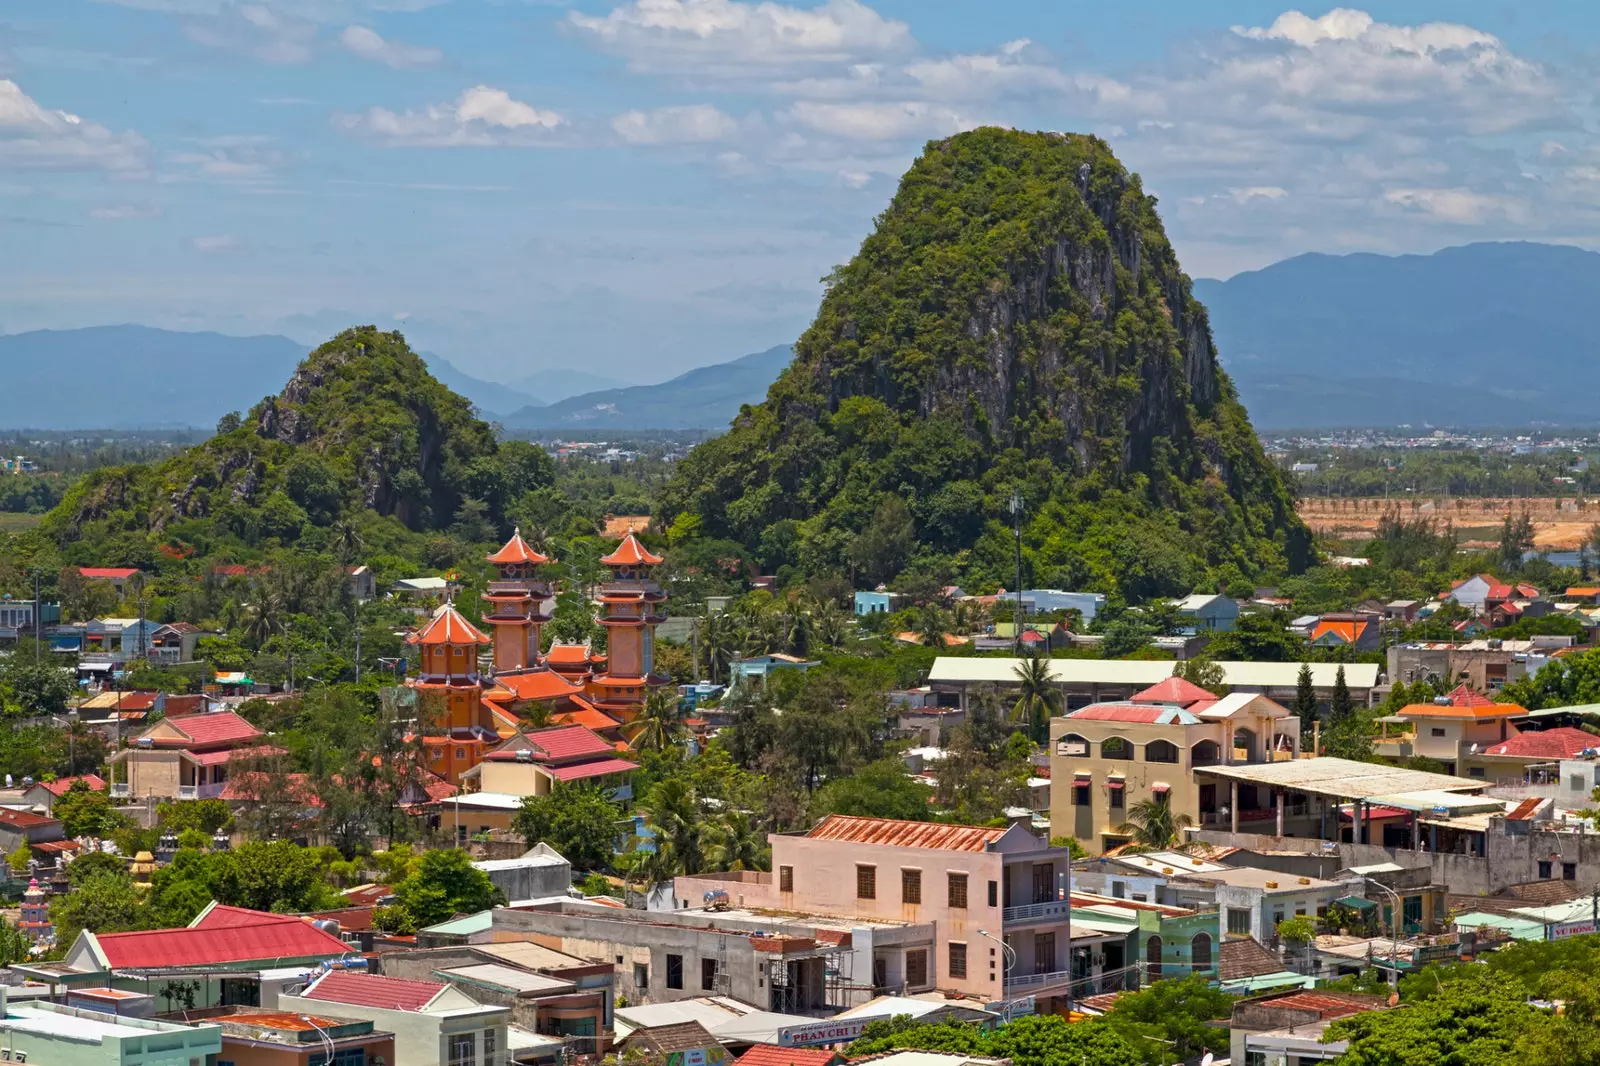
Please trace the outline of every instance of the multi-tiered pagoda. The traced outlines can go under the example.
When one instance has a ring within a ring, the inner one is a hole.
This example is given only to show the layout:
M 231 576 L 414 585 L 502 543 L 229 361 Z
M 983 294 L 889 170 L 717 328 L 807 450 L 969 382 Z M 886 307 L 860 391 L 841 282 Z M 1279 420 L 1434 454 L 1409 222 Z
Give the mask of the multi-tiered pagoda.
M 588 687 L 592 704 L 626 725 L 639 716 L 651 688 L 670 684 L 670 678 L 653 673 L 655 627 L 665 620 L 662 606 L 667 596 L 652 573 L 664 559 L 647 551 L 634 534 L 629 531 L 615 551 L 599 560 L 612 571 L 610 580 L 601 588 L 598 599 L 603 611 L 597 621 L 607 631 L 607 653 L 604 672 L 589 677 Z

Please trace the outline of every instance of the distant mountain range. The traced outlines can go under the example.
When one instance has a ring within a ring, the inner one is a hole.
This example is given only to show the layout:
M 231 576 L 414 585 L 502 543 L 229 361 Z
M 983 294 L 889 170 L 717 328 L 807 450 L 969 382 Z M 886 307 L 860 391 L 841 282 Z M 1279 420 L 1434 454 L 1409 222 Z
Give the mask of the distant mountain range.
M 783 345 L 728 362 L 692 370 L 660 384 L 609 389 L 581 394 L 546 406 L 523 408 L 504 417 L 501 422 L 509 429 L 536 430 L 606 428 L 642 428 L 669 430 L 722 429 L 737 415 L 741 404 L 761 403 L 769 386 L 794 357 L 791 346 Z
M 1303 255 L 1222 281 L 1197 279 L 1193 292 L 1208 308 L 1219 354 L 1257 429 L 1411 425 L 1510 426 L 1539 422 L 1588 423 L 1597 419 L 1592 399 L 1600 385 L 1600 342 L 1589 310 L 1600 285 L 1600 255 L 1572 247 L 1525 243 L 1479 243 L 1423 255 Z

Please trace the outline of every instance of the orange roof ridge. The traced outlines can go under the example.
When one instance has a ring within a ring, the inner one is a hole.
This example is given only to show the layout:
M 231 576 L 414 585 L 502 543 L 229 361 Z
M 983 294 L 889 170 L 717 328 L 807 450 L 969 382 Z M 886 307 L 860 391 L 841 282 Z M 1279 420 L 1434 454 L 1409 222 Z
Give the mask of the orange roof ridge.
M 407 644 L 435 645 L 440 644 L 489 644 L 493 640 L 468 622 L 454 607 L 452 603 L 446 603 L 437 610 L 430 621 L 423 629 L 407 638 Z
M 599 560 L 604 566 L 657 565 L 663 562 L 663 558 L 648 552 L 633 532 L 629 531 L 613 552 Z
M 535 551 L 520 535 L 520 527 L 515 527 L 512 536 L 504 546 L 496 552 L 486 557 L 486 561 L 492 564 L 507 564 L 524 563 L 541 564 L 549 562 L 549 558 Z
M 984 852 L 988 845 L 1003 836 L 1007 829 L 1001 828 L 834 814 L 824 819 L 806 834 L 809 838 L 834 840 L 936 850 Z

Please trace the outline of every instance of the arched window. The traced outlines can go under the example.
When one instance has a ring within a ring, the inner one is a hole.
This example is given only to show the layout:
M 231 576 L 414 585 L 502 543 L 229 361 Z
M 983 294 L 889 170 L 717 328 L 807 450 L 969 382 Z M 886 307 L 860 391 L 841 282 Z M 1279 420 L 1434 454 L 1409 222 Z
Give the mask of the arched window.
M 1192 973 L 1208 973 L 1212 965 L 1212 939 L 1208 933 L 1202 932 L 1196 934 L 1191 940 L 1191 947 Z
M 1147 939 L 1146 946 L 1147 970 L 1149 981 L 1155 981 L 1161 979 L 1162 973 L 1161 959 L 1163 946 L 1162 938 L 1158 935 L 1152 935 Z
M 1153 763 L 1166 763 L 1175 764 L 1179 762 L 1179 750 L 1177 746 L 1167 740 L 1157 740 L 1146 743 L 1145 752 L 1145 761 Z
M 1110 737 L 1101 742 L 1101 757 L 1107 759 L 1132 759 L 1134 755 L 1133 745 L 1127 739 L 1120 737 Z
M 1067 733 L 1058 738 L 1056 745 L 1056 754 L 1060 756 L 1087 756 L 1089 752 L 1089 741 L 1084 737 L 1074 733 Z
M 1258 740 L 1256 731 L 1242 727 L 1234 731 L 1232 745 L 1235 750 L 1235 758 L 1243 758 L 1251 762 L 1259 761 Z
M 1221 750 L 1219 745 L 1213 741 L 1207 740 L 1202 740 L 1191 747 L 1191 765 L 1196 767 L 1218 765 L 1221 761 Z

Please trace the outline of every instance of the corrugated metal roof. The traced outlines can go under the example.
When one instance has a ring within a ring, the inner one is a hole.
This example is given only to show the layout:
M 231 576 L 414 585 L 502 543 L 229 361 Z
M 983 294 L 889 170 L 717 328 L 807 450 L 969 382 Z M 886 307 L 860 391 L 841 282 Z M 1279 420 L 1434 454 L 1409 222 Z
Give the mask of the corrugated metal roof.
M 839 815 L 831 815 L 806 834 L 812 839 L 825 839 L 933 850 L 982 852 L 1007 831 L 1003 828 L 958 825 Z
M 301 993 L 303 998 L 400 1011 L 420 1011 L 449 986 L 442 983 L 398 978 L 340 970 L 331 970 Z
M 1485 782 L 1379 764 L 1323 756 L 1315 758 L 1256 764 L 1219 765 L 1193 768 L 1196 775 L 1234 779 L 1260 785 L 1271 785 L 1349 800 L 1356 799 L 1380 798 L 1386 802 L 1397 801 L 1404 794 L 1428 791 L 1448 792 L 1482 792 Z
M 1202 721 L 1189 711 L 1177 706 L 1156 706 L 1145 704 L 1121 703 L 1106 703 L 1087 706 L 1064 716 L 1070 719 L 1096 721 L 1108 721 L 1143 724 L 1182 725 L 1197 725 Z

